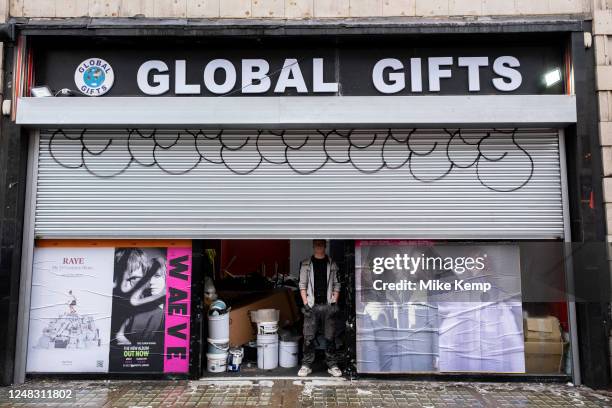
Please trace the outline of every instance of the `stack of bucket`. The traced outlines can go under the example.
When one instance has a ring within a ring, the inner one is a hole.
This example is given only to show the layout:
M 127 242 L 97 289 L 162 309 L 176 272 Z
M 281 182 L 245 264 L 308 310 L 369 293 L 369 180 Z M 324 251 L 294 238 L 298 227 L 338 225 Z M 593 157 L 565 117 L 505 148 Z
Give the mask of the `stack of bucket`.
M 227 364 L 229 345 L 229 311 L 225 303 L 219 299 L 211 303 L 208 315 L 208 333 L 207 366 L 207 371 L 212 372 L 225 372 L 227 368 Z
M 278 324 L 280 311 L 275 309 L 259 309 L 261 310 L 251 311 L 251 321 L 257 325 L 257 364 L 258 368 L 267 370 L 277 368 L 279 356 Z

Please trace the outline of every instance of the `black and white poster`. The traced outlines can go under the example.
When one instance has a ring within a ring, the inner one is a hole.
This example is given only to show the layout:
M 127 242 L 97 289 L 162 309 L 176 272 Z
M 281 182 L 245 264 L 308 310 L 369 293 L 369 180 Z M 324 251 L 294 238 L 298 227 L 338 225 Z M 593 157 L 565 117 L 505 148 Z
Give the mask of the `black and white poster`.
M 165 302 L 166 298 L 166 248 L 115 248 L 113 289 L 110 361 L 110 372 L 163 372 Z

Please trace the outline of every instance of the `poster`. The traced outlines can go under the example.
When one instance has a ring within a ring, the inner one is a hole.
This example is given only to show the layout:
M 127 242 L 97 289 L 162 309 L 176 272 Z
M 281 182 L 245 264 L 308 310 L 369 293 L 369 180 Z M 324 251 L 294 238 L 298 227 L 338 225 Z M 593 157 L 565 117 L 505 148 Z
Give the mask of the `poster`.
M 28 372 L 187 373 L 189 368 L 189 337 L 191 270 L 191 247 L 136 247 L 118 246 L 105 248 L 72 248 L 66 247 L 36 248 L 28 354 Z M 59 347 L 67 351 L 87 349 L 87 355 L 81 359 L 67 357 L 56 351 Z M 51 346 L 62 365 L 48 364 L 41 350 L 48 350 Z M 75 262 L 76 265 L 62 266 L 62 262 Z M 58 269 L 62 271 L 62 279 L 56 279 Z M 66 334 L 57 335 L 58 327 Z M 100 344 L 94 349 L 95 353 L 91 353 L 94 344 Z M 46 327 L 42 322 L 48 321 Z
M 525 373 L 523 336 L 520 269 L 518 245 L 443 244 L 427 241 L 356 241 L 356 256 L 357 370 L 363 373 L 462 372 Z
M 112 313 L 110 367 L 110 372 L 163 372 L 163 345 L 164 341 L 166 294 L 166 248 L 116 248 L 114 256 L 113 296 Z
M 27 372 L 51 372 L 66 373 L 73 372 L 107 372 L 109 368 L 109 347 L 111 320 L 114 248 L 37 248 L 34 253 L 27 360 Z

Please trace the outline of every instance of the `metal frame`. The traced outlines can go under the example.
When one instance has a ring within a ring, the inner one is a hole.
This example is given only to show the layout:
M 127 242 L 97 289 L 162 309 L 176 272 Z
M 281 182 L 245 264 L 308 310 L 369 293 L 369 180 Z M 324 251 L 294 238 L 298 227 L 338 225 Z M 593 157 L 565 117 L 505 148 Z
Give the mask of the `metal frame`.
M 567 95 L 501 95 L 453 96 L 363 96 L 259 97 L 118 97 L 96 98 L 19 98 L 17 105 L 17 124 L 29 126 L 71 127 L 94 127 L 98 126 L 133 127 L 184 125 L 238 127 L 315 127 L 338 126 L 363 127 L 380 126 L 387 127 L 406 126 L 419 127 L 482 125 L 510 126 L 523 125 L 537 126 L 564 125 L 577 122 L 575 96 Z M 94 115 L 102 111 L 105 115 Z
M 26 183 L 25 209 L 24 214 L 21 265 L 21 277 L 20 282 L 17 331 L 17 341 L 15 355 L 14 383 L 19 384 L 25 381 L 29 323 L 30 305 L 32 281 L 33 258 L 34 242 L 34 230 L 36 203 L 36 197 L 38 166 L 39 142 L 39 131 L 30 132 L 28 143 L 28 167 Z
M 25 215 L 22 263 L 22 274 L 19 309 L 18 338 L 26 340 L 19 343 L 16 358 L 15 383 L 22 383 L 25 379 L 25 373 L 29 318 L 29 307 L 31 295 L 31 285 L 33 261 L 35 211 L 36 205 L 36 180 L 38 165 L 39 143 L 40 135 L 38 130 L 32 132 L 29 141 L 28 174 L 28 187 L 26 199 L 26 205 L 28 210 Z M 559 129 L 559 151 L 561 186 L 563 210 L 564 238 L 566 242 L 571 242 L 567 177 L 567 170 L 565 144 L 564 140 L 565 136 L 563 129 Z M 575 385 L 581 384 L 579 356 L 577 346 L 578 342 L 575 306 L 573 301 L 568 301 L 568 311 L 570 326 L 570 333 L 572 344 L 572 375 Z M 566 277 L 568 292 L 572 294 L 573 280 L 573 274 L 571 262 L 566 262 Z M 350 272 L 346 277 L 350 280 L 355 278 Z M 192 371 L 189 376 L 196 378 L 196 374 Z M 354 302 L 350 304 L 354 307 Z
M 570 341 L 570 347 L 572 355 L 572 377 L 575 385 L 582 385 L 580 367 L 580 360 L 578 346 L 578 333 L 576 309 L 574 294 L 574 276 L 572 256 L 571 251 L 568 251 L 568 244 L 571 244 L 571 225 L 569 205 L 567 170 L 565 143 L 565 133 L 564 129 L 559 129 L 559 153 L 561 176 L 561 184 L 563 213 L 564 235 L 564 264 L 566 284 L 566 293 L 568 308 L 568 313 Z
M 570 126 L 565 130 L 569 136 L 566 140 L 568 173 L 568 187 L 570 195 L 570 215 L 572 224 L 571 239 L 575 246 L 580 246 L 580 251 L 575 251 L 572 261 L 575 275 L 581 273 L 574 282 L 581 292 L 586 289 L 587 282 L 591 284 L 590 288 L 599 295 L 599 301 L 581 300 L 575 303 L 576 315 L 580 323 L 578 335 L 579 339 L 578 346 L 581 358 L 581 379 L 585 385 L 596 388 L 607 388 L 610 383 L 610 358 L 609 345 L 610 315 L 609 309 L 610 297 L 610 274 L 608 265 L 603 266 L 600 260 L 606 259 L 606 250 L 603 246 L 596 248 L 592 243 L 604 243 L 606 238 L 606 224 L 602 177 L 602 154 L 599 141 L 598 110 L 598 101 L 595 85 L 595 55 L 594 48 L 585 46 L 585 35 L 580 32 L 571 32 L 568 37 L 568 46 L 571 52 L 571 62 L 573 69 L 574 90 L 577 102 L 577 126 Z M 590 32 L 593 24 L 589 21 L 584 21 L 584 32 Z

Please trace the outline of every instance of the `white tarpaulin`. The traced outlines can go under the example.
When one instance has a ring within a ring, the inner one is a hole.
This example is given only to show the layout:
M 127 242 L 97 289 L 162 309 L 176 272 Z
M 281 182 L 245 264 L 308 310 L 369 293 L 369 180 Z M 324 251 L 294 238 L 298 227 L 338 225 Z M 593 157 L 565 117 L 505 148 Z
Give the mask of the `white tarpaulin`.
M 467 245 L 437 244 L 432 241 L 357 241 L 356 259 L 357 370 L 363 373 L 461 372 L 525 373 L 522 321 L 521 286 L 518 245 Z

